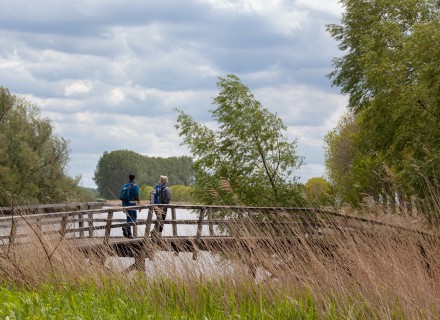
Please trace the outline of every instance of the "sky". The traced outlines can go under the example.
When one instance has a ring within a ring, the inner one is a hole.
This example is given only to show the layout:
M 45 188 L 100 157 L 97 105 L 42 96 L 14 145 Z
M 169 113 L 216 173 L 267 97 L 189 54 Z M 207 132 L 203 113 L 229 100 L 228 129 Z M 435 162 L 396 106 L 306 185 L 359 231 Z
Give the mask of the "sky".
M 342 8 L 337 0 L 91 0 L 16 0 L 0 2 L 0 86 L 6 87 L 12 93 L 21 95 L 41 109 L 41 116 L 51 120 L 55 133 L 69 141 L 69 160 L 67 172 L 72 177 L 81 176 L 81 186 L 96 188 L 93 178 L 97 163 L 105 151 L 131 150 L 143 155 L 156 157 L 191 156 L 178 134 L 176 108 L 192 116 L 194 120 L 207 126 L 214 125 L 210 111 L 216 108 L 211 101 L 219 92 L 216 84 L 219 78 L 232 74 L 238 76 L 265 108 L 279 116 L 287 128 L 285 134 L 289 141 L 297 140 L 297 154 L 304 157 L 304 164 L 295 174 L 301 182 L 324 175 L 324 136 L 335 127 L 347 104 L 347 97 L 340 94 L 327 76 L 332 70 L 332 59 L 341 55 L 336 42 L 326 31 L 325 25 L 341 22 Z

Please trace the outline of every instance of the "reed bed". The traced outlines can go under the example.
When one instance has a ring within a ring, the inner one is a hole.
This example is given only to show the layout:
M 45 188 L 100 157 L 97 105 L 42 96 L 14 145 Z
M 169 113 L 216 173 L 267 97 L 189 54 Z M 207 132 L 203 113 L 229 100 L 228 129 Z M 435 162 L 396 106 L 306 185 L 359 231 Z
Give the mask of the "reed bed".
M 440 317 L 440 235 L 432 230 L 428 230 L 421 217 L 397 217 L 386 219 L 377 211 L 372 222 L 366 216 L 354 217 L 322 211 L 306 213 L 275 212 L 258 214 L 243 212 L 240 219 L 232 219 L 220 229 L 223 233 L 236 236 L 236 240 L 221 247 L 214 246 L 201 253 L 196 261 L 189 253 L 156 252 L 154 261 L 146 260 L 146 272 L 125 272 L 123 259 L 107 258 L 105 262 L 85 256 L 70 245 L 69 241 L 58 236 L 47 237 L 39 234 L 30 225 L 28 235 L 32 242 L 0 247 L 0 276 L 3 285 L 0 294 L 0 318 L 20 319 L 31 318 L 49 318 L 58 319 L 71 317 L 97 319 L 344 319 L 436 319 Z

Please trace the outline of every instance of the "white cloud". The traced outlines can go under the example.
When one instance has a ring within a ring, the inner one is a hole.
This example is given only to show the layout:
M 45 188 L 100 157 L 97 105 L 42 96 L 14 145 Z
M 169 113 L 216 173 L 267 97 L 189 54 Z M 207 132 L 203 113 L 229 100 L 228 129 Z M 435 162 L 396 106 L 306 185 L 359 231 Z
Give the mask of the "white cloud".
M 64 95 L 66 96 L 79 95 L 89 93 L 93 91 L 93 86 L 90 81 L 83 81 L 79 80 L 81 81 L 75 81 L 71 83 L 66 85 L 64 89 Z
M 109 95 L 107 102 L 110 105 L 118 105 L 122 103 L 126 98 L 125 94 L 122 89 L 118 88 L 114 88 L 116 89 L 112 89 Z
M 296 0 L 296 4 L 299 6 L 302 6 L 312 11 L 322 12 L 329 13 L 335 16 L 339 16 L 342 11 L 342 9 L 341 5 L 339 1 L 335 1 L 315 0 Z
M 302 183 L 306 183 L 309 179 L 316 177 L 325 177 L 325 170 L 324 165 L 320 164 L 306 164 L 300 168 L 296 173 L 297 176 L 300 176 L 300 180 L 298 180 Z
M 288 128 L 289 138 L 298 139 L 298 153 L 306 158 L 307 166 L 299 172 L 308 177 L 321 175 L 323 162 L 322 139 L 336 124 L 346 105 L 346 98 L 338 94 L 325 77 L 331 69 L 331 59 L 338 54 L 336 44 L 324 31 L 324 24 L 335 22 L 341 11 L 338 0 L 237 0 L 153 1 L 131 0 L 124 3 L 114 0 L 104 2 L 83 0 L 73 2 L 66 0 L 53 1 L 45 0 L 37 7 L 31 6 L 27 0 L 17 0 L 12 3 L 0 2 L 0 30 L 0 84 L 14 93 L 21 94 L 40 107 L 43 115 L 51 119 L 57 133 L 70 141 L 70 155 L 69 172 L 73 175 L 83 175 L 83 185 L 93 187 L 93 173 L 100 155 L 105 151 L 127 149 L 151 156 L 167 156 L 188 155 L 188 150 L 180 145 L 181 140 L 174 127 L 177 114 L 173 109 L 177 108 L 193 116 L 196 121 L 212 126 L 209 109 L 213 109 L 212 98 L 217 95 L 216 80 L 231 73 L 238 75 L 265 107 L 279 115 Z
M 255 14 L 261 16 L 261 18 L 267 20 L 268 25 L 273 25 L 278 32 L 282 34 L 289 35 L 293 34 L 295 30 L 301 29 L 301 23 L 307 20 L 307 12 L 296 9 L 291 1 L 279 0 L 268 1 L 264 0 L 199 0 L 199 2 L 206 3 L 213 7 L 214 9 L 249 14 Z

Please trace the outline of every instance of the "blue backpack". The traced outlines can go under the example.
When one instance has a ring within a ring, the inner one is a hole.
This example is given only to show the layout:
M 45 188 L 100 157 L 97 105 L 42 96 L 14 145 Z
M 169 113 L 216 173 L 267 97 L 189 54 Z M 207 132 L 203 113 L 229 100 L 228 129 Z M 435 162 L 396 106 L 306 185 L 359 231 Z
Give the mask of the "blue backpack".
M 119 199 L 125 202 L 131 201 L 132 199 L 132 191 L 133 183 L 127 183 L 123 185 L 120 191 Z

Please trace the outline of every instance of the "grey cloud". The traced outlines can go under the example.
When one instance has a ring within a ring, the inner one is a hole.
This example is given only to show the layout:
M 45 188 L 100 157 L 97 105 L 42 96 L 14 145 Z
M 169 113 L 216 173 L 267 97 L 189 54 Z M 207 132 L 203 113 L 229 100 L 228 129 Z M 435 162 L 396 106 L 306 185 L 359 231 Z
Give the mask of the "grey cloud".
M 339 19 L 333 12 L 316 11 L 313 7 L 319 7 L 317 0 L 310 7 L 307 1 L 274 1 L 275 12 L 269 6 L 265 12 L 219 9 L 201 1 L 155 1 L 132 0 L 124 2 L 114 0 L 104 1 L 82 0 L 77 2 L 44 0 L 35 5 L 26 0 L 0 3 L 0 85 L 8 87 L 11 91 L 24 95 L 41 107 L 43 115 L 51 118 L 58 133 L 70 141 L 71 155 L 70 171 L 76 175 L 83 173 L 84 185 L 93 186 L 92 177 L 97 160 L 102 152 L 120 149 L 130 149 L 144 154 L 160 156 L 177 155 L 189 152 L 183 147 L 174 127 L 177 114 L 173 109 L 177 108 L 191 115 L 197 121 L 211 126 L 212 97 L 217 95 L 216 84 L 218 77 L 231 73 L 238 75 L 266 108 L 278 114 L 289 128 L 289 136 L 298 138 L 299 153 L 306 157 L 307 167 L 304 171 L 306 175 L 322 170 L 322 151 L 317 143 L 324 135 L 345 101 L 325 76 L 331 69 L 331 58 L 338 55 L 336 44 L 325 32 L 324 25 Z M 125 132 L 130 138 L 130 144 L 120 138 L 119 132 Z M 165 136 L 168 142 L 159 144 L 159 136 Z
M 0 17 L 0 27 L 10 30 L 26 31 L 36 33 L 44 33 L 70 35 L 78 35 L 103 34 L 108 26 L 147 24 L 157 20 L 180 21 L 190 19 L 198 14 L 197 7 L 191 6 L 191 11 L 185 1 L 165 1 L 151 0 L 147 1 L 135 0 L 124 2 L 115 0 L 101 1 L 68 1 L 64 0 L 54 1 L 49 0 L 41 1 L 36 5 L 26 0 L 17 0 L 12 3 L 2 2 L 0 8 L 3 13 Z

